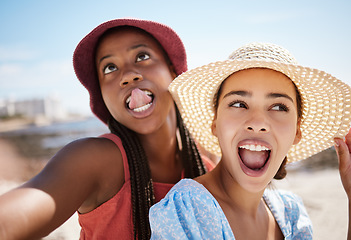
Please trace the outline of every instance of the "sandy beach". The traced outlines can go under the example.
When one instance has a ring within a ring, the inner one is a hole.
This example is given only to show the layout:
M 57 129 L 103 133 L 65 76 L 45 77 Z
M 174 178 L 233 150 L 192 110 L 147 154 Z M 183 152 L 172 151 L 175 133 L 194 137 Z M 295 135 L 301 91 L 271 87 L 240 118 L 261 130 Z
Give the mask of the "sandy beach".
M 348 217 L 347 198 L 340 181 L 338 170 L 334 167 L 324 167 L 320 169 L 312 169 L 301 171 L 294 170 L 290 171 L 284 180 L 274 181 L 274 185 L 278 188 L 290 190 L 300 196 L 303 200 L 314 226 L 314 239 L 320 240 L 341 239 L 346 239 Z M 0 193 L 8 190 L 18 185 L 39 171 L 45 163 L 45 160 L 40 161 L 31 159 L 21 156 L 15 146 L 4 139 L 0 139 Z M 57 240 L 55 239 L 66 240 L 78 239 L 80 228 L 77 219 L 77 214 L 74 214 L 67 222 L 44 239 Z
M 348 214 L 348 204 L 347 197 L 342 186 L 338 170 L 333 169 L 331 170 L 321 170 L 309 172 L 294 172 L 288 173 L 287 177 L 280 181 L 275 181 L 274 183 L 277 188 L 289 190 L 297 194 L 302 198 L 313 224 L 314 234 L 314 239 L 319 240 L 342 239 L 346 239 L 347 234 Z

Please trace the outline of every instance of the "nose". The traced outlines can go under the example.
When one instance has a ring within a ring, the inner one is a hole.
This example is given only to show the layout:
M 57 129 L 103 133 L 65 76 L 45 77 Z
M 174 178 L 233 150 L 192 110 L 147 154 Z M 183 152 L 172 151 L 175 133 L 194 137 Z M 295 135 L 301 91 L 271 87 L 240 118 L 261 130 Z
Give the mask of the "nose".
M 122 87 L 124 87 L 133 82 L 135 82 L 143 80 L 143 76 L 139 73 L 136 72 L 132 70 L 129 71 L 124 73 L 121 80 L 120 85 Z
M 251 132 L 262 133 L 269 132 L 270 129 L 266 116 L 265 117 L 263 113 L 254 112 L 256 113 L 251 114 L 250 118 L 247 120 L 246 125 L 246 130 Z

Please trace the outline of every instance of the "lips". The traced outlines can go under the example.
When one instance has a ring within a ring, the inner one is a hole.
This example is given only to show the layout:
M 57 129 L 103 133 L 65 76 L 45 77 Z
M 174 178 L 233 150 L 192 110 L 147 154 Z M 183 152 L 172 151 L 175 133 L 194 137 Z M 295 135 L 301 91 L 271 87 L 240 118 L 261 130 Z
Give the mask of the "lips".
M 259 171 L 264 168 L 269 159 L 271 151 L 267 146 L 265 146 L 257 144 L 247 144 L 243 145 L 239 145 L 238 152 L 241 160 L 245 167 L 253 171 Z
M 134 88 L 136 89 L 133 89 L 130 96 L 125 101 L 127 108 L 137 113 L 139 113 L 145 111 L 150 108 L 153 102 L 154 97 L 152 93 L 148 90 L 142 90 L 138 88 Z

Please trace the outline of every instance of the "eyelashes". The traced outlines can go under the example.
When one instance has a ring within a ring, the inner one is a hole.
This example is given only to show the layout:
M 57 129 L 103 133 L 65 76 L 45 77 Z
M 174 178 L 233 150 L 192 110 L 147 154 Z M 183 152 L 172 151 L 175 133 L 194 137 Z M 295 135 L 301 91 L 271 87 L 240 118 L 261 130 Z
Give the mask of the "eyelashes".
M 151 57 L 149 53 L 145 52 L 142 52 L 138 54 L 136 60 L 136 62 L 146 61 L 147 60 L 151 58 L 149 57 Z
M 118 70 L 117 66 L 116 65 L 112 63 L 108 63 L 103 69 L 103 72 L 105 75 Z
M 248 108 L 247 104 L 243 101 L 235 100 L 236 101 L 231 101 L 233 102 L 229 103 L 229 107 L 239 108 L 243 108 L 248 109 Z
M 150 59 L 151 57 L 151 55 L 147 52 L 140 52 L 136 55 L 135 59 L 135 63 L 141 63 Z M 107 63 L 102 69 L 104 74 L 106 75 L 108 74 L 116 71 L 119 70 L 119 69 L 116 64 L 112 63 Z
M 286 104 L 279 102 L 271 105 L 270 106 L 268 109 L 269 110 L 281 112 L 289 112 L 290 110 L 290 109 Z M 249 109 L 249 105 L 245 102 L 241 100 L 235 100 L 231 102 L 227 105 L 230 107 L 244 109 Z
M 272 105 L 274 106 L 270 108 L 273 110 L 280 111 L 289 112 L 289 107 L 284 104 L 280 103 L 276 103 L 278 104 Z

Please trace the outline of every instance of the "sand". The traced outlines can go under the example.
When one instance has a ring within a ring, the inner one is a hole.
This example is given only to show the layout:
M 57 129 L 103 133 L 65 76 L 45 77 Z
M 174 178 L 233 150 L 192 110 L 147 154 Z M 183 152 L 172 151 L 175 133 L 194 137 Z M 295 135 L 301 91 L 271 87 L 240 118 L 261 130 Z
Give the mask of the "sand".
M 19 185 L 24 181 L 38 172 L 42 168 L 43 164 L 42 162 L 38 162 L 34 160 L 28 159 L 20 155 L 15 147 L 8 142 L 0 138 L 0 194 L 1 194 Z M 79 239 L 80 225 L 79 227 L 78 221 L 77 214 L 74 214 L 70 219 L 65 222 L 62 226 L 57 229 L 48 236 L 42 239 L 51 240 L 68 240 Z
M 348 209 L 347 198 L 342 186 L 337 169 L 326 169 L 322 170 L 313 170 L 300 172 L 296 171 L 289 172 L 287 177 L 283 180 L 279 181 L 274 181 L 275 187 L 290 190 L 299 195 L 303 200 L 314 226 L 314 239 L 320 240 L 341 239 L 346 239 L 348 218 Z M 18 185 L 31 175 L 35 174 L 41 166 L 40 164 L 33 167 L 33 162 L 19 155 L 14 147 L 4 140 L 0 140 L 0 194 Z M 67 222 L 44 239 L 54 239 L 69 240 L 78 239 L 80 228 L 77 219 L 77 214 L 74 214 Z
M 313 224 L 314 234 L 314 239 L 319 240 L 342 239 L 346 239 L 347 234 L 348 214 L 348 202 L 346 194 L 342 186 L 338 170 L 334 169 L 330 170 L 323 170 L 308 172 L 299 172 L 289 173 L 285 180 L 275 181 L 274 185 L 278 188 L 290 190 L 300 196 L 304 203 Z

